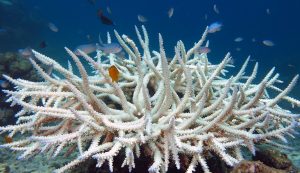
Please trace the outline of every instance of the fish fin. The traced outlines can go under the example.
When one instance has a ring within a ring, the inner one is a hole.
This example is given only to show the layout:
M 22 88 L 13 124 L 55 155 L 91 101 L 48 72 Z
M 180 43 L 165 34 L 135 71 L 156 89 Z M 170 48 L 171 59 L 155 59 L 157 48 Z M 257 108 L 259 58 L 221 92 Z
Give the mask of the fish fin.
M 100 32 L 98 37 L 100 45 L 103 45 L 103 42 L 101 38 L 101 35 Z
M 96 44 L 96 50 L 101 50 L 102 51 L 103 50 L 103 46 L 102 46 L 97 43 Z M 100 44 L 101 44 L 101 43 L 100 42 Z
M 103 12 L 102 9 L 98 9 L 98 14 L 99 16 L 103 16 Z
M 48 65 L 50 66 L 48 68 L 47 66 L 46 73 L 50 76 L 51 76 L 54 68 L 54 64 L 52 63 Z

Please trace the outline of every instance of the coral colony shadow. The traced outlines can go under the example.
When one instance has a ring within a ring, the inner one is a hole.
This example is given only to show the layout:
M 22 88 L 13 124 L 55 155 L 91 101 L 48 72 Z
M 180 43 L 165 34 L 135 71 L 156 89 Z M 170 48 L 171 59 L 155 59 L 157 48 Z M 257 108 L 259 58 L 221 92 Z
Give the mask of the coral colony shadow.
M 298 74 L 281 90 L 276 84 L 282 82 L 273 67 L 259 82 L 253 82 L 257 75 L 258 63 L 250 67 L 252 71 L 250 74 L 245 73 L 249 63 L 249 58 L 245 61 L 236 74 L 230 77 L 225 76 L 230 68 L 231 56 L 228 52 L 220 63 L 212 64 L 207 56 L 208 50 L 202 51 L 206 37 L 211 28 L 207 28 L 204 32 L 201 39 L 192 47 L 188 49 L 182 41 L 178 41 L 175 48 L 174 58 L 167 60 L 162 35 L 158 35 L 159 50 L 151 50 L 147 30 L 142 26 L 141 30 L 136 27 L 137 43 L 116 31 L 113 33 L 126 54 L 126 58 L 121 58 L 115 53 L 107 54 L 98 49 L 96 57 L 92 57 L 80 50 L 74 51 L 64 48 L 77 66 L 63 67 L 53 59 L 33 50 L 34 59 L 30 58 L 31 64 L 43 79 L 41 83 L 3 75 L 16 89 L 3 90 L 8 96 L 8 102 L 18 105 L 22 108 L 16 115 L 17 121 L 15 125 L 0 126 L 0 131 L 7 134 L 6 143 L 0 146 L 21 152 L 17 159 L 24 159 L 44 153 L 50 154 L 54 158 L 60 157 L 67 152 L 77 152 L 77 157 L 54 172 L 63 172 L 74 169 L 81 163 L 91 158 L 97 161 L 96 167 L 100 167 L 107 162 L 110 171 L 118 170 L 116 161 L 118 157 L 123 160 L 122 165 L 127 167 L 130 172 L 135 169 L 137 160 L 141 159 L 142 155 L 150 158 L 147 172 L 164 172 L 174 168 L 179 169 L 185 168 L 185 172 L 195 172 L 197 166 L 204 172 L 213 172 L 213 167 L 207 163 L 213 154 L 229 167 L 233 167 L 244 160 L 245 156 L 242 150 L 246 149 L 254 155 L 257 151 L 256 145 L 264 143 L 274 145 L 278 148 L 286 148 L 287 136 L 292 136 L 299 124 L 297 115 L 278 105 L 281 100 L 296 106 L 300 106 L 300 101 L 289 96 L 298 79 Z M 94 75 L 88 75 L 82 61 L 88 62 L 94 71 Z M 51 75 L 42 69 L 41 64 L 54 66 Z M 26 133 L 19 138 L 14 137 L 21 132 Z M 80 75 L 73 74 L 75 68 L 79 70 Z M 278 93 L 273 97 L 269 95 L 270 91 Z M 106 43 L 111 43 L 110 34 Z M 138 49 L 136 45 L 140 45 L 142 49 Z

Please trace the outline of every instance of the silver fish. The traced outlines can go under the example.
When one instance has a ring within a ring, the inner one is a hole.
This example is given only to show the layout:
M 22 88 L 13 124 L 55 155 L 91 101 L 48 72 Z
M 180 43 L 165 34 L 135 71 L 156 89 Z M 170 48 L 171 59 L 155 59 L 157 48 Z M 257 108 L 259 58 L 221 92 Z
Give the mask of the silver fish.
M 234 39 L 235 42 L 239 42 L 243 41 L 243 38 L 242 37 L 238 37 Z
M 218 14 L 220 13 L 218 8 L 217 7 L 215 3 L 213 7 L 215 13 Z
M 48 22 L 48 26 L 50 30 L 54 32 L 58 32 L 59 29 L 58 28 L 55 24 L 50 22 L 49 24 Z
M 138 15 L 137 17 L 140 22 L 144 22 L 143 23 L 148 21 L 149 20 L 145 17 L 141 15 Z
M 101 36 L 99 33 L 99 42 L 100 44 L 95 46 L 97 46 L 97 50 L 98 49 L 105 53 L 106 54 L 112 53 L 116 54 L 121 52 L 122 50 L 122 46 L 121 48 L 120 44 L 116 43 L 112 42 L 114 43 L 103 43 L 102 38 L 101 40 Z
M 117 53 L 121 52 L 122 51 L 122 47 L 117 43 L 110 43 L 108 44 L 101 44 L 97 46 L 97 50 L 98 49 L 107 54 L 112 53 L 116 54 Z
M 88 54 L 92 53 L 96 51 L 97 47 L 95 43 L 90 43 L 92 44 L 84 44 L 80 45 L 75 48 L 74 53 L 78 56 L 80 56 L 81 55 L 78 50 L 78 49 L 82 51 L 87 54 Z
M 214 33 L 221 30 L 221 28 L 223 25 L 219 22 L 216 22 L 212 23 L 212 24 L 208 26 L 208 33 Z
M 270 9 L 268 8 L 267 7 L 266 12 L 268 15 L 271 15 Z
M 25 47 L 27 48 L 21 49 L 18 50 L 18 54 L 23 58 L 29 59 L 27 58 L 33 58 L 34 56 L 31 48 L 29 47 Z
M 174 8 L 173 7 L 169 9 L 168 12 L 168 17 L 171 18 L 173 16 L 174 12 Z
M 112 14 L 111 10 L 109 6 L 107 6 L 106 9 L 109 14 Z
M 271 47 L 275 45 L 273 41 L 269 40 L 263 40 L 262 43 L 267 46 Z
M 54 69 L 54 65 L 52 64 L 48 65 L 47 66 L 45 71 L 48 75 L 52 75 Z

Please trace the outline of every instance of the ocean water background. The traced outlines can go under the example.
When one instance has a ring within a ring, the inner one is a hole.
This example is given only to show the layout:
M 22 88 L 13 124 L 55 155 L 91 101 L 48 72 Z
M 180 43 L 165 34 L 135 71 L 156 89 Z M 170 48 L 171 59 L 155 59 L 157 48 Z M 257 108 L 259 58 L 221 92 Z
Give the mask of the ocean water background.
M 200 37 L 206 26 L 214 22 L 218 21 L 223 24 L 222 31 L 209 35 L 210 47 L 212 51 L 209 55 L 209 60 L 214 63 L 219 62 L 227 52 L 231 52 L 236 66 L 240 66 L 247 56 L 251 55 L 252 59 L 260 63 L 259 74 L 265 74 L 271 67 L 276 66 L 282 80 L 289 81 L 295 74 L 299 73 L 300 59 L 300 44 L 300 26 L 299 21 L 300 1 L 296 0 L 289 0 L 288 2 L 280 0 L 266 0 L 262 1 L 258 0 L 248 1 L 230 0 L 226 1 L 218 0 L 208 0 L 204 1 L 190 0 L 185 1 L 177 0 L 169 0 L 165 1 L 155 0 L 135 0 L 127 1 L 107 0 L 103 1 L 97 0 L 95 5 L 91 4 L 88 0 L 76 0 L 72 1 L 64 0 L 38 1 L 34 0 L 27 0 L 18 2 L 19 8 L 23 10 L 24 15 L 29 15 L 28 20 L 38 21 L 39 25 L 34 25 L 30 26 L 22 25 L 18 26 L 20 18 L 14 18 L 14 6 L 4 6 L 8 13 L 0 16 L 0 26 L 10 25 L 14 27 L 27 27 L 27 40 L 11 40 L 9 35 L 0 36 L 1 41 L 0 52 L 16 51 L 20 48 L 29 46 L 55 58 L 60 62 L 64 63 L 69 58 L 62 47 L 66 46 L 72 49 L 81 44 L 88 43 L 87 35 L 91 36 L 92 42 L 97 42 L 99 32 L 103 38 L 108 30 L 111 34 L 114 28 L 120 33 L 124 33 L 135 39 L 134 25 L 140 26 L 141 24 L 145 25 L 150 35 L 151 47 L 157 49 L 158 45 L 158 33 L 163 34 L 167 56 L 172 57 L 174 53 L 174 46 L 178 40 L 183 40 L 187 48 L 192 46 Z M 97 15 L 97 9 L 102 9 L 105 15 L 112 19 L 116 24 L 116 26 L 107 26 L 102 24 Z M 55 33 L 50 30 L 47 25 L 50 21 L 59 28 L 59 32 Z M 276 45 L 272 47 L 267 47 L 261 43 L 266 39 L 272 40 Z M 138 13 L 144 16 L 149 20 L 145 23 L 142 23 L 137 20 Z M 174 8 L 174 14 L 170 20 L 166 13 L 170 7 Z M 41 41 L 46 41 L 47 47 L 42 49 L 38 46 Z M 241 37 L 245 40 L 241 42 L 234 42 L 235 37 Z M 215 3 L 220 12 L 219 14 L 215 13 L 213 9 Z M 300 97 L 300 93 L 295 92 L 300 88 L 299 86 L 292 92 Z M 112 14 L 108 14 L 106 10 L 107 7 L 111 8 Z M 266 9 L 270 9 L 270 14 L 267 14 Z M 250 40 L 254 38 L 256 42 Z M 207 20 L 204 18 L 207 14 Z M 238 47 L 240 51 L 236 50 Z
M 4 5 L 0 3 L 0 28 L 8 28 L 8 33 L 0 33 L 0 52 L 14 51 L 29 46 L 65 65 L 70 58 L 64 50 L 65 46 L 73 49 L 79 45 L 98 41 L 98 34 L 101 33 L 103 41 L 107 32 L 113 34 L 114 28 L 121 34 L 125 34 L 137 41 L 134 25 L 138 26 L 145 25 L 149 33 L 151 48 L 158 50 L 158 33 L 163 34 L 165 49 L 168 57 L 173 57 L 175 44 L 179 40 L 183 40 L 187 49 L 199 40 L 206 26 L 217 21 L 223 24 L 222 31 L 208 35 L 211 51 L 208 55 L 209 61 L 213 63 L 219 63 L 227 52 L 231 52 L 235 66 L 240 67 L 250 54 L 252 60 L 247 70 L 250 74 L 255 62 L 259 62 L 259 69 L 257 79 L 261 80 L 268 71 L 275 65 L 276 72 L 280 73 L 280 78 L 284 83 L 278 85 L 283 89 L 296 74 L 300 74 L 300 13 L 300 0 L 294 0 L 285 1 L 281 0 L 202 0 L 97 0 L 95 6 L 87 0 L 12 0 L 13 5 Z M 109 26 L 102 24 L 97 15 L 97 9 L 102 9 L 105 15 L 112 19 L 117 26 Z M 300 100 L 300 80 L 290 95 Z M 47 26 L 50 21 L 58 27 L 59 32 L 52 32 Z M 261 43 L 266 39 L 271 40 L 276 44 L 272 47 L 267 47 Z M 143 24 L 136 19 L 138 14 L 145 16 L 149 20 Z M 170 8 L 174 8 L 174 15 L 169 19 L 167 13 Z M 41 41 L 47 42 L 47 47 L 42 49 L 38 46 Z M 231 75 L 235 75 L 240 68 L 230 68 Z M 243 42 L 237 42 L 233 40 L 238 37 L 243 37 Z M 220 12 L 218 15 L 213 9 L 215 3 Z M 294 113 L 300 113 L 300 108 L 291 109 Z M 112 14 L 107 14 L 106 7 L 111 8 Z M 87 40 L 87 35 L 91 35 L 91 41 Z M 270 15 L 265 11 L 270 9 Z M 252 41 L 253 37 L 256 41 Z
M 90 4 L 88 0 L 76 0 L 72 1 L 62 0 L 40 1 L 32 0 L 20 1 L 25 15 L 27 14 L 33 20 L 38 20 L 46 25 L 39 28 L 38 32 L 35 26 L 32 26 L 32 32 L 27 34 L 32 36 L 32 42 L 16 45 L 12 42 L 1 46 L 1 51 L 5 51 L 4 47 L 13 50 L 19 47 L 29 46 L 38 49 L 36 46 L 40 40 L 45 40 L 48 44 L 48 48 L 42 51 L 56 55 L 61 55 L 63 46 L 74 47 L 77 45 L 87 42 L 86 35 L 89 34 L 96 42 L 98 37 L 98 32 L 104 34 L 108 31 L 115 29 L 130 36 L 135 37 L 133 26 L 143 24 L 136 19 L 138 14 L 145 16 L 149 22 L 143 23 L 147 28 L 150 34 L 153 46 L 157 46 L 157 33 L 160 32 L 164 36 L 166 48 L 172 55 L 174 46 L 177 40 L 182 39 L 189 46 L 199 39 L 206 26 L 213 22 L 218 21 L 224 25 L 221 32 L 216 33 L 209 36 L 212 50 L 211 55 L 216 60 L 220 60 L 225 53 L 229 51 L 233 54 L 235 60 L 238 62 L 250 54 L 253 58 L 262 62 L 266 60 L 268 66 L 290 63 L 297 66 L 297 61 L 300 37 L 299 31 L 300 27 L 299 21 L 300 1 L 296 0 L 292 0 L 285 2 L 281 0 L 247 1 L 230 0 L 226 1 L 210 0 L 203 1 L 189 0 L 185 1 L 175 0 L 162 1 L 158 0 L 142 0 L 120 1 L 114 0 L 96 1 L 96 5 Z M 103 25 L 98 18 L 95 10 L 100 8 L 116 23 L 116 27 Z M 274 41 L 276 47 L 265 47 L 260 42 L 265 39 L 269 39 Z M 50 31 L 47 26 L 48 22 L 51 22 L 58 26 L 60 32 L 56 33 Z M 5 25 L 6 20 L 13 18 L 13 10 L 10 16 L 1 16 L 1 25 Z M 167 10 L 172 7 L 175 9 L 173 17 L 170 20 L 167 16 Z M 243 37 L 244 41 L 240 43 L 236 43 L 232 40 L 237 37 Z M 213 9 L 215 3 L 221 13 L 216 14 Z M 110 15 L 105 11 L 108 5 L 113 13 Z M 240 52 L 236 53 L 236 47 L 242 48 Z M 270 15 L 266 14 L 266 9 L 270 9 Z M 252 44 L 251 40 L 254 37 L 257 41 Z M 18 22 L 10 19 L 9 23 Z M 37 41 L 36 45 L 30 45 Z M 10 8 L 14 9 L 7 5 L 6 8 Z M 207 15 L 207 20 L 205 20 L 205 15 Z

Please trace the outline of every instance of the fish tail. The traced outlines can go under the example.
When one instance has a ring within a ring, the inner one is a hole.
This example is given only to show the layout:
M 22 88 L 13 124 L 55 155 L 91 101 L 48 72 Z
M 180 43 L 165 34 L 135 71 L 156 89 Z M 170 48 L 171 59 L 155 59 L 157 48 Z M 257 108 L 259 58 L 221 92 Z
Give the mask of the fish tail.
M 103 16 L 103 12 L 102 9 L 98 9 L 97 14 L 98 12 L 98 16 Z
M 96 43 L 96 50 L 101 50 L 102 51 L 104 49 L 103 46 L 100 45 Z
M 98 37 L 100 45 L 103 45 L 103 42 L 101 38 L 101 34 L 99 33 Z

